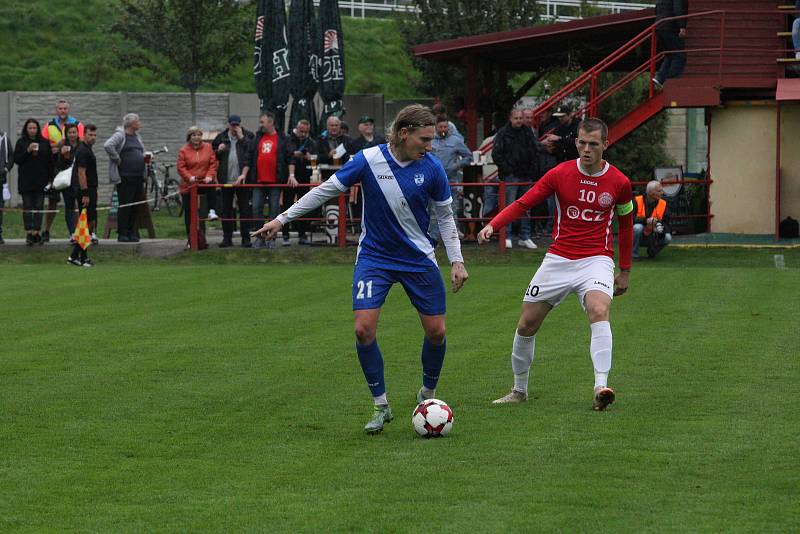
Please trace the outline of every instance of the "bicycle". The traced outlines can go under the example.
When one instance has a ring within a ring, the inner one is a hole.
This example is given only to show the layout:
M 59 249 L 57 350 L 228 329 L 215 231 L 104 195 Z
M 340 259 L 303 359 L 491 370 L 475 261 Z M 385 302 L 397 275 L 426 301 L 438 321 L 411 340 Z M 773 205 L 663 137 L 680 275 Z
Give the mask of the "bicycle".
M 175 166 L 172 164 L 160 164 L 163 175 L 161 179 L 158 174 L 155 157 L 159 154 L 168 152 L 168 148 L 164 145 L 162 148 L 151 152 L 145 152 L 145 159 L 147 175 L 146 188 L 148 194 L 148 198 L 152 198 L 151 211 L 160 211 L 160 205 L 165 205 L 170 216 L 180 216 L 182 213 L 182 207 L 181 198 L 179 192 L 179 183 L 177 179 L 170 177 L 170 169 Z

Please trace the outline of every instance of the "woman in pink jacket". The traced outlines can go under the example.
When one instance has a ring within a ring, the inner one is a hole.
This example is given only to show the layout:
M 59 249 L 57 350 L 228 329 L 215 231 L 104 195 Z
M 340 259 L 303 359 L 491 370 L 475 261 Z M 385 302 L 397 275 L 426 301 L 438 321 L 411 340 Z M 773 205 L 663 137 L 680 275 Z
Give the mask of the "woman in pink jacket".
M 177 169 L 180 179 L 180 191 L 184 208 L 184 218 L 188 238 L 191 213 L 189 209 L 190 201 L 189 188 L 192 183 L 216 183 L 216 176 L 218 164 L 214 151 L 209 143 L 203 143 L 203 131 L 198 126 L 191 126 L 186 135 L 187 144 L 182 147 L 178 154 Z M 209 207 L 206 199 L 208 194 L 213 189 L 205 188 L 200 188 L 199 216 L 201 221 L 200 225 L 200 249 L 207 248 L 205 236 L 205 220 L 208 214 Z

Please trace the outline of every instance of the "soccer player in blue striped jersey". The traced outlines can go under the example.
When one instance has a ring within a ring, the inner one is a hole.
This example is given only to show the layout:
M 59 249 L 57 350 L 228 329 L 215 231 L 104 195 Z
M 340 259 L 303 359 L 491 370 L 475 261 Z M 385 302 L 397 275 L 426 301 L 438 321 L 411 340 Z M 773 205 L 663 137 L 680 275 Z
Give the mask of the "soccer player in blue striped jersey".
M 428 233 L 430 204 L 439 225 L 441 236 L 451 267 L 452 292 L 457 292 L 468 278 L 461 253 L 460 244 L 451 206 L 452 199 L 446 174 L 440 162 L 430 154 L 436 119 L 430 110 L 420 105 L 412 105 L 400 110 L 393 123 L 388 143 L 366 149 L 358 153 L 328 180 L 312 190 L 287 210 L 255 232 L 254 236 L 272 237 L 286 224 L 312 210 L 356 184 L 360 184 L 363 202 L 362 227 L 353 279 L 352 292 L 357 354 L 374 402 L 373 415 L 363 430 L 371 434 L 381 432 L 385 424 L 393 419 L 386 393 L 383 358 L 376 337 L 380 310 L 392 284 L 400 282 L 418 312 L 424 332 L 421 354 L 422 368 L 422 386 L 417 395 L 418 402 L 434 397 L 445 354 L 445 290 L 435 256 L 433 241 Z

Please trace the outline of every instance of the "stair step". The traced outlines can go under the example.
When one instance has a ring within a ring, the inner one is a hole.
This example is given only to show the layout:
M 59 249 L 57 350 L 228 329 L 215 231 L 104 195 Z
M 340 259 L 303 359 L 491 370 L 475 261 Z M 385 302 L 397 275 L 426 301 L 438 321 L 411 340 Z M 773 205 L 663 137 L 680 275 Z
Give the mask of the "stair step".
M 777 58 L 776 62 L 781 63 L 800 63 L 800 58 Z
M 791 37 L 792 33 L 789 31 L 783 31 L 781 32 L 777 32 L 777 36 L 780 37 Z
M 780 5 L 779 4 L 778 9 L 783 10 L 794 10 L 796 6 L 792 5 Z

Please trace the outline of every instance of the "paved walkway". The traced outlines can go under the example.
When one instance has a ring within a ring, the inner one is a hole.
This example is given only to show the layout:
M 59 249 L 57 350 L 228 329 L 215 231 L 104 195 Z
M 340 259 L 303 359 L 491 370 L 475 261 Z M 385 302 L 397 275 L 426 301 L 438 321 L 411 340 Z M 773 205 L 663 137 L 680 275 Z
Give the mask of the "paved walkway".
M 101 240 L 99 244 L 91 246 L 106 249 L 125 249 L 129 250 L 134 249 L 136 254 L 144 256 L 166 257 L 180 253 L 185 249 L 185 241 L 173 239 L 143 239 L 137 243 L 121 243 L 113 239 Z M 69 252 L 71 246 L 68 239 L 52 239 L 43 245 L 34 245 L 29 248 L 50 249 L 62 249 Z M 17 250 L 28 248 L 24 239 L 6 239 L 4 245 L 0 246 L 0 251 L 7 248 Z

